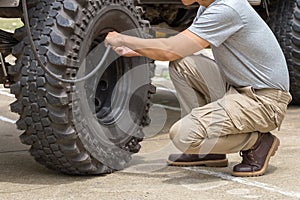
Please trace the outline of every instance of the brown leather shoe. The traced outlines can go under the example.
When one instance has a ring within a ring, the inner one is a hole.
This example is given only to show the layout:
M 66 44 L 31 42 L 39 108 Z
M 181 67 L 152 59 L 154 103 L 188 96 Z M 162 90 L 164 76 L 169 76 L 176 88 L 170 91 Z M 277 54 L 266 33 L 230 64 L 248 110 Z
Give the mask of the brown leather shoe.
M 270 133 L 260 133 L 258 138 L 256 142 L 252 148 L 248 150 L 244 151 L 241 151 L 241 155 L 243 158 L 242 163 L 239 164 L 234 166 L 232 175 L 242 177 L 246 177 L 259 176 L 264 174 L 267 169 L 270 158 L 270 157 L 274 155 L 277 150 L 280 143 L 279 139 Z
M 175 166 L 201 166 L 201 165 L 209 167 L 227 167 L 228 165 L 228 161 L 225 154 L 171 154 L 168 159 L 167 161 L 168 165 Z

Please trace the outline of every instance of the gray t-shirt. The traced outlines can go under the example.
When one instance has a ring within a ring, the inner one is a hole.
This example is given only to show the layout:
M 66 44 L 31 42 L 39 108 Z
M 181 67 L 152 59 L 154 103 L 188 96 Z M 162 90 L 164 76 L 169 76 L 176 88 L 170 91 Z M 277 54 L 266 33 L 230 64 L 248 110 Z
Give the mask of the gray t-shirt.
M 269 88 L 281 89 L 287 91 L 289 90 L 289 76 L 286 61 L 281 49 L 273 33 L 248 2 L 247 0 L 216 0 L 207 8 L 200 6 L 198 13 L 193 23 L 188 29 L 210 43 L 216 62 L 225 78 L 230 85 L 237 87 L 251 86 L 256 89 Z

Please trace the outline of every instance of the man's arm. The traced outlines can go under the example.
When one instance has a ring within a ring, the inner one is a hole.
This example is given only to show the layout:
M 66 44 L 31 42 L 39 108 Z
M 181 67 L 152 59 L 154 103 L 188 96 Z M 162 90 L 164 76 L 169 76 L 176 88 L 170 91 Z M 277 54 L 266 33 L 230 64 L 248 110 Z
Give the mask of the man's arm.
M 118 55 L 126 57 L 130 57 L 141 56 L 143 56 L 138 53 L 128 48 L 128 47 L 123 46 L 121 47 L 112 47 L 112 48 Z
M 107 36 L 105 42 L 112 45 L 112 47 L 116 49 L 120 47 L 124 46 L 131 49 L 137 53 L 136 55 L 141 55 L 149 58 L 154 60 L 167 61 L 172 61 L 188 56 L 205 48 L 209 46 L 209 43 L 205 40 L 188 30 L 186 30 L 176 35 L 168 38 L 150 39 L 146 39 L 125 35 L 115 32 L 110 32 Z

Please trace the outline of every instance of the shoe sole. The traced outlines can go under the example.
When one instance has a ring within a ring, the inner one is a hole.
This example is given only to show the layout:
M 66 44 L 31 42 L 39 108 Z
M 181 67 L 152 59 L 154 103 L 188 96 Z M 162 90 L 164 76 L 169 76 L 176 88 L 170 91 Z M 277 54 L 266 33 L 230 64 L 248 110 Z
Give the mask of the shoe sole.
M 232 172 L 233 177 L 234 176 L 241 177 L 254 177 L 263 175 L 266 171 L 267 170 L 270 158 L 275 155 L 276 151 L 277 151 L 280 144 L 280 143 L 279 139 L 275 136 L 274 135 L 274 140 L 272 145 L 267 156 L 264 164 L 261 170 L 252 172 Z
M 228 165 L 228 159 L 224 159 L 220 160 L 208 160 L 204 161 L 188 162 L 179 162 L 167 160 L 167 164 L 170 166 L 181 166 L 185 167 L 190 166 L 198 166 L 215 167 L 227 167 Z

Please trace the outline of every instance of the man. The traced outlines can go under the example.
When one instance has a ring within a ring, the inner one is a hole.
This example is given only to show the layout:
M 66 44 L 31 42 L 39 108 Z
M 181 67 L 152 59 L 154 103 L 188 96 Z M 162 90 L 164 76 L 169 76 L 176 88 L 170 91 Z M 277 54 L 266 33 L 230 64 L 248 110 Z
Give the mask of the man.
M 174 144 L 184 154 L 178 155 L 170 155 L 168 163 L 172 165 L 196 165 L 201 164 L 209 166 L 227 166 L 226 154 L 240 152 L 243 158 L 241 163 L 234 166 L 232 175 L 237 176 L 256 176 L 263 175 L 267 169 L 270 157 L 274 155 L 279 145 L 279 139 L 269 132 L 280 127 L 288 105 L 291 100 L 289 92 L 289 78 L 285 59 L 279 45 L 270 29 L 254 10 L 246 0 L 182 0 L 183 4 L 188 5 L 198 3 L 200 7 L 193 24 L 186 30 L 173 37 L 161 39 L 144 39 L 128 36 L 114 32 L 108 34 L 105 42 L 112 45 L 116 52 L 124 56 L 136 56 L 141 55 L 156 60 L 170 61 L 170 75 L 178 95 L 179 100 L 185 116 L 171 127 L 170 136 Z M 201 55 L 192 55 L 210 45 L 214 55 L 215 61 Z

